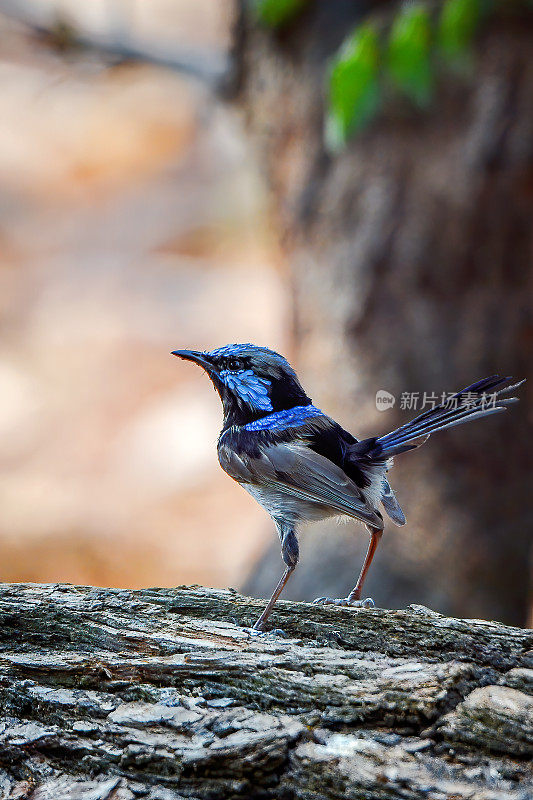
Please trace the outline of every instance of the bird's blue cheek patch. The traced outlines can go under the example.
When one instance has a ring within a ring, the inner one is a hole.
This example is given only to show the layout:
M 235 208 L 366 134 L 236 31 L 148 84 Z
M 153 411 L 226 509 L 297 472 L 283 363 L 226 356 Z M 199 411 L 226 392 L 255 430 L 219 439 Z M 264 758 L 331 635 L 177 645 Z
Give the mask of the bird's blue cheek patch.
M 231 392 L 232 392 L 243 402 L 255 410 L 272 411 L 273 409 L 270 401 L 269 390 L 271 383 L 266 379 L 258 377 L 252 370 L 242 370 L 238 372 L 234 372 L 227 370 L 222 370 L 219 374 L 220 378 Z

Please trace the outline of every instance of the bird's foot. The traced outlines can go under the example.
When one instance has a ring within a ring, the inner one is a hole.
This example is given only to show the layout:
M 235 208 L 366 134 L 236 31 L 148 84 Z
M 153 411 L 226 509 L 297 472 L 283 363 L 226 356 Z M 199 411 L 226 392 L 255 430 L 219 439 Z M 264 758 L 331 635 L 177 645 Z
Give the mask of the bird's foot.
M 250 628 L 245 628 L 246 633 L 251 637 L 256 637 L 264 635 L 265 633 L 264 631 L 254 627 Z
M 349 597 L 343 598 L 338 598 L 320 597 L 313 600 L 314 604 L 344 606 L 358 608 L 372 608 L 376 606 L 373 599 L 369 597 L 361 600 L 351 599 Z
M 263 636 L 276 636 L 282 638 L 287 638 L 287 634 L 283 630 L 279 628 L 275 628 L 270 630 L 264 630 L 260 628 L 252 627 L 254 628 L 246 628 L 247 633 L 252 637 Z

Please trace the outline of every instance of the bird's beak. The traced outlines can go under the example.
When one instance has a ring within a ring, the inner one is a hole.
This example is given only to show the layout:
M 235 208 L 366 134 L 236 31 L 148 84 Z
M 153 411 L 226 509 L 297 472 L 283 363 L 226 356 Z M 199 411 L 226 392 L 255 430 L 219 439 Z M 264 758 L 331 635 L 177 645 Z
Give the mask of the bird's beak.
M 213 364 L 206 358 L 205 354 L 199 351 L 187 350 L 177 350 L 170 353 L 182 359 L 191 361 L 199 365 L 209 372 L 213 371 Z

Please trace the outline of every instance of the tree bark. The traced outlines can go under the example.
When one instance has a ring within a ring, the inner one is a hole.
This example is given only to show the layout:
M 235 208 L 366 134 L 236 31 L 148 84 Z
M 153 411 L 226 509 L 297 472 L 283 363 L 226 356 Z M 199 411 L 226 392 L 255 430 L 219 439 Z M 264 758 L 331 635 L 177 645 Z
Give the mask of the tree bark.
M 243 12 L 235 54 L 241 70 L 237 96 L 272 191 L 275 213 L 289 261 L 295 307 L 294 332 L 297 368 L 314 401 L 359 437 L 385 433 L 416 413 L 398 408 L 402 393 L 449 393 L 495 372 L 526 377 L 531 374 L 533 213 L 533 33 L 531 13 L 517 19 L 497 19 L 478 36 L 472 74 L 460 78 L 441 75 L 433 107 L 420 113 L 389 104 L 380 118 L 335 157 L 325 152 L 323 143 L 324 93 L 329 57 L 375 3 L 311 3 L 285 32 L 272 32 L 257 25 L 249 12 Z M 370 576 L 369 589 L 390 606 L 420 601 L 447 613 L 486 617 L 523 625 L 527 617 L 531 531 L 533 512 L 529 484 L 532 466 L 526 388 L 521 392 L 522 402 L 506 414 L 437 436 L 421 450 L 398 458 L 390 478 L 408 518 L 408 527 L 385 536 Z M 333 574 L 337 593 L 352 586 L 362 557 L 363 541 L 351 558 L 336 553 L 339 543 L 325 543 L 332 529 L 325 525 L 311 535 L 313 545 L 290 585 L 289 596 L 305 597 L 329 591 Z M 273 538 L 272 551 L 246 590 L 266 594 L 278 569 L 279 557 Z M 378 389 L 386 389 L 398 398 L 394 409 L 380 414 L 374 404 Z M 396 14 L 398 3 L 387 3 L 381 14 Z
M 128 591 L 59 585 L 5 585 L 0 588 L 0 799 L 37 800 L 132 800 L 137 797 L 165 800 L 184 798 L 280 798 L 308 800 L 316 798 L 412 799 L 527 800 L 533 790 L 533 632 L 492 623 L 447 618 L 419 606 L 400 611 L 358 610 L 279 602 L 271 620 L 283 630 L 255 636 L 248 629 L 265 604 L 234 593 L 193 587 Z

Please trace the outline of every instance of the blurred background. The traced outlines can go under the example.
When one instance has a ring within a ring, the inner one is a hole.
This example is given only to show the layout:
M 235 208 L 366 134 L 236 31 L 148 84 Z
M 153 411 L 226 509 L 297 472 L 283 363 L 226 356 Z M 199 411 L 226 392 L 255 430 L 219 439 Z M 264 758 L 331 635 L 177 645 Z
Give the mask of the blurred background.
M 0 581 L 58 581 L 127 587 L 200 583 L 269 596 L 282 568 L 276 534 L 264 511 L 219 469 L 215 449 L 221 418 L 219 401 L 205 375 L 169 357 L 175 347 L 212 348 L 235 340 L 267 345 L 290 357 L 314 401 L 359 437 L 386 432 L 417 412 L 400 409 L 402 393 L 450 392 L 494 372 L 528 377 L 533 363 L 533 14 L 527 1 L 504 4 L 451 0 L 438 3 L 197 0 L 0 0 Z M 393 607 L 418 602 L 447 613 L 525 624 L 531 604 L 531 388 L 527 385 L 510 413 L 443 434 L 417 453 L 400 458 L 390 478 L 409 521 L 402 530 L 389 524 L 366 586 L 378 605 Z M 347 592 L 354 584 L 367 543 L 363 528 L 322 523 L 302 531 L 302 560 L 285 596 L 300 599 Z M 385 389 L 398 399 L 386 412 L 376 409 L 376 391 Z

